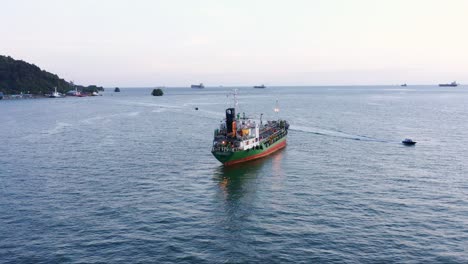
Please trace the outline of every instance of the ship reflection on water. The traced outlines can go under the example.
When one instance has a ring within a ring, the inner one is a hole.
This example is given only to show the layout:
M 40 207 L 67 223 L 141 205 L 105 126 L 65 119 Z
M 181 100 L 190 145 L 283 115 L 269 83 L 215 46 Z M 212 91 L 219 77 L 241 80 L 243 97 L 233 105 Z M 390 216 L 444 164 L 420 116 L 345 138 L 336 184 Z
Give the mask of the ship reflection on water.
M 242 233 L 249 221 L 253 221 L 252 216 L 257 210 L 261 210 L 264 206 L 259 199 L 258 195 L 274 187 L 278 175 L 283 175 L 283 171 L 281 168 L 283 154 L 283 150 L 273 154 L 266 158 L 227 167 L 223 166 L 218 167 L 214 174 L 214 181 L 218 184 L 219 190 L 216 195 L 216 199 L 220 209 L 217 211 L 219 222 L 223 229 L 227 230 L 230 235 L 236 236 Z M 235 237 L 230 237 L 235 240 Z
M 215 172 L 214 179 L 218 184 L 226 201 L 235 200 L 240 198 L 243 196 L 248 194 L 256 189 L 257 182 L 257 177 L 260 175 L 265 175 L 265 177 L 270 177 L 283 176 L 283 171 L 281 167 L 281 162 L 283 155 L 283 150 L 281 150 L 265 158 L 244 163 L 228 166 L 219 166 Z
M 266 160 L 258 160 L 250 162 L 239 164 L 227 167 L 221 166 L 216 170 L 215 176 L 224 197 L 225 201 L 235 200 L 241 198 L 245 194 L 255 190 L 252 185 L 255 185 L 255 181 L 257 177 L 260 173 L 262 169 L 266 164 Z

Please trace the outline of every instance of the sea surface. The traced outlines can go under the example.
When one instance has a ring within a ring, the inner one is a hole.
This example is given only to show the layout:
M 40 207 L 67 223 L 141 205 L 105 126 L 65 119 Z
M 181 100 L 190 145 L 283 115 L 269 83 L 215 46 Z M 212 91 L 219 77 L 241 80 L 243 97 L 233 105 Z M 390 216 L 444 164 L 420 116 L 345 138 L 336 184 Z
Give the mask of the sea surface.
M 199 89 L 165 88 L 163 97 L 152 97 L 150 88 L 122 88 L 120 94 L 108 89 L 102 97 L 19 100 L 0 100 L 0 263 L 468 263 L 468 87 L 446 88 L 431 86 L 367 86 L 331 87 L 269 87 L 265 89 L 239 88 L 239 110 L 256 119 L 263 113 L 264 119 L 286 118 L 291 124 L 287 148 L 266 158 L 232 167 L 223 167 L 210 153 L 214 129 L 220 124 L 226 107 L 232 104 L 231 88 L 225 87 Z M 409 148 L 400 143 L 407 136 L 419 143 Z M 277 99 L 281 110 L 277 117 L 273 111 Z

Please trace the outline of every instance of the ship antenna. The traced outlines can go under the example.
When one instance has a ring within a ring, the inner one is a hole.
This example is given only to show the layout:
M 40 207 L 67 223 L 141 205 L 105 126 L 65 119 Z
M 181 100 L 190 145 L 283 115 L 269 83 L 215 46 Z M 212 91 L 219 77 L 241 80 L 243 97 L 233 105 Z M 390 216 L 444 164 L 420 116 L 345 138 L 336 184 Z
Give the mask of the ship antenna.
M 234 105 L 236 112 L 239 110 L 238 107 L 238 99 L 237 97 L 238 93 L 238 89 L 234 89 L 233 98 L 234 96 Z
M 240 113 L 239 106 L 239 101 L 237 99 L 238 91 L 239 91 L 238 89 L 234 89 L 234 92 L 232 94 L 234 98 L 233 97 L 234 101 L 234 108 L 236 112 L 236 113 Z
M 226 108 L 229 108 L 230 106 L 229 100 L 230 100 L 229 96 L 230 96 L 228 92 L 226 95 Z
M 274 111 L 276 113 L 277 119 L 280 111 L 278 100 L 277 98 L 275 106 Z

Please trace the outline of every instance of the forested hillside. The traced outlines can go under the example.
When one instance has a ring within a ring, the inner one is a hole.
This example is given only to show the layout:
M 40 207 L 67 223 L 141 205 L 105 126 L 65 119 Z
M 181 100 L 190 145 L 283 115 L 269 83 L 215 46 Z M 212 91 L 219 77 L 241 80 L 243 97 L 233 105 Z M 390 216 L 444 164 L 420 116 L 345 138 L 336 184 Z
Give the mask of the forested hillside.
M 64 93 L 75 88 L 74 84 L 66 81 L 55 74 L 42 70 L 34 64 L 31 64 L 21 60 L 16 60 L 8 56 L 4 56 L 0 55 L 0 92 L 7 94 L 18 94 L 22 93 L 25 94 L 29 93 L 39 95 L 46 94 L 52 92 L 56 87 L 59 92 Z M 103 91 L 103 88 L 92 85 L 87 87 L 76 85 L 79 90 L 85 92 L 91 92 L 95 90 Z

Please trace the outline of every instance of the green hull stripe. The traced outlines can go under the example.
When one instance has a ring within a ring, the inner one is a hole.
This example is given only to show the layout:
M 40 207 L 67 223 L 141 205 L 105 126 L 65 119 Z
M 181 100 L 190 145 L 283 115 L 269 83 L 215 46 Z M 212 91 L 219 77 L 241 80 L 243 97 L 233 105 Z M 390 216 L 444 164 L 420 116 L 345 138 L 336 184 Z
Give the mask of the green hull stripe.
M 285 136 L 271 145 L 267 148 L 262 144 L 263 148 L 264 147 L 263 151 L 262 149 L 257 150 L 255 149 L 251 149 L 247 151 L 227 152 L 212 152 L 216 159 L 222 163 L 230 162 L 242 159 L 249 158 L 247 157 L 258 155 L 269 150 L 273 148 L 277 145 L 286 140 L 286 136 Z

